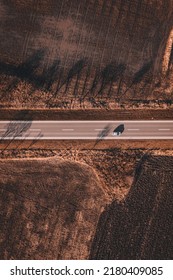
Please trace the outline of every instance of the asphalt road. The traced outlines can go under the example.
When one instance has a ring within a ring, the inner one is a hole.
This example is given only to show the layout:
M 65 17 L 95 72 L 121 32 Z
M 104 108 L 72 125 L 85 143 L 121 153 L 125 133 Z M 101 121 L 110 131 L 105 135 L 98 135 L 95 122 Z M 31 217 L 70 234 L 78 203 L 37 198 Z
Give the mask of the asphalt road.
M 95 140 L 104 139 L 166 139 L 173 139 L 173 121 L 126 121 L 120 121 L 0 121 L 0 139 L 8 140 L 9 139 L 21 139 L 19 140 L 28 139 L 63 139 L 91 139 Z M 121 135 L 117 136 L 113 136 L 113 129 L 122 124 L 124 124 L 124 131 Z

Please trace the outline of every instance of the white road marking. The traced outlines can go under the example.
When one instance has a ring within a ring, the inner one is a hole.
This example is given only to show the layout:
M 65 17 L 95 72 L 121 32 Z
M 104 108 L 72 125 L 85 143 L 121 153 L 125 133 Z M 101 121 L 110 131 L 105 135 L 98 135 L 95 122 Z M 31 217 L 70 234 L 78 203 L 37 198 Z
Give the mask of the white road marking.
M 102 131 L 107 129 L 95 129 L 95 131 Z
M 62 131 L 74 131 L 74 129 L 62 129 Z
M 82 132 L 82 135 L 90 135 L 88 134 L 93 135 L 94 138 L 95 136 L 94 132 Z M 61 133 L 59 132 L 55 132 L 52 134 L 57 135 L 61 135 Z M 81 132 L 76 132 L 73 134 L 77 135 L 81 135 Z M 51 134 L 49 133 L 43 133 L 46 135 L 47 134 Z
M 128 129 L 126 130 L 133 131 L 139 131 L 141 129 Z
M 170 131 L 172 129 L 157 129 L 160 131 Z
M 40 131 L 42 129 L 28 129 L 31 131 Z

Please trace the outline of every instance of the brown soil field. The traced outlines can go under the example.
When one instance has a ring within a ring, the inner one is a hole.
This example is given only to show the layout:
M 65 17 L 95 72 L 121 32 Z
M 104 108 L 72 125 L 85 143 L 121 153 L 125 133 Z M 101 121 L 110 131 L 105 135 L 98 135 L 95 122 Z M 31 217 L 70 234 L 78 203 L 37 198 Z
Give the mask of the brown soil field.
M 96 173 L 102 182 L 103 185 L 109 195 L 121 200 L 124 196 L 129 190 L 133 177 L 134 169 L 137 163 L 142 157 L 146 152 L 146 150 L 139 149 L 125 150 L 118 149 L 96 150 L 82 149 L 84 150 L 68 148 L 70 149 L 44 150 L 35 150 L 23 149 L 4 150 L 1 154 L 1 159 L 5 160 L 12 159 L 32 159 L 57 158 L 61 161 L 62 160 L 86 164 L 95 170 Z M 155 150 L 149 152 L 153 154 L 159 151 Z M 164 154 L 172 152 L 167 150 L 168 151 L 163 151 Z
M 151 157 L 145 156 L 140 162 L 135 171 L 135 177 L 130 191 L 124 200 L 120 203 L 114 200 L 101 215 L 92 247 L 90 258 L 93 259 L 104 259 L 109 260 L 122 259 L 152 259 L 154 260 L 173 259 L 173 184 L 173 157 Z
M 32 0 L 1 0 L 0 5 L 0 120 L 173 120 L 173 0 L 135 0 L 131 1 L 117 0 Z M 70 141 L 37 140 L 31 141 L 0 141 L 0 259 L 7 259 L 173 259 L 173 140 L 131 140 L 83 141 Z
M 0 159 L 0 171 L 1 175 L 0 182 L 0 223 L 4 226 L 0 227 L 0 259 L 7 259 L 130 259 L 172 259 L 173 238 L 172 231 L 173 227 L 172 218 L 172 199 L 173 159 L 170 152 L 163 151 L 163 155 L 156 150 L 150 154 L 143 150 L 129 150 L 125 151 L 115 150 L 81 151 L 63 150 L 52 153 L 50 159 L 50 152 L 45 154 L 38 150 L 37 159 L 29 158 L 34 155 L 21 151 L 14 155 L 11 150 L 11 159 L 8 153 L 6 160 Z M 14 159 L 15 155 L 19 159 Z
M 160 100 L 162 108 L 173 103 L 172 93 L 173 87 L 173 57 L 172 53 L 173 37 L 172 25 L 173 21 L 173 0 L 145 0 L 141 1 L 103 0 L 94 1 L 90 0 L 71 0 L 67 1 L 53 0 L 37 0 L 33 5 L 33 1 L 16 1 L 0 1 L 0 16 L 1 20 L 0 31 L 0 106 L 4 108 L 76 108 L 85 107 L 89 109 L 99 107 L 108 108 L 112 106 L 117 107 L 121 104 L 128 108 L 135 103 L 137 107 L 145 107 L 147 101 L 153 106 L 159 106 L 155 103 L 151 102 Z
M 102 185 L 97 176 L 87 165 L 66 161 L 62 161 L 54 159 L 23 160 L 0 160 L 0 172 L 1 176 L 0 181 L 0 259 L 84 259 L 88 258 L 92 240 L 100 214 L 106 204 L 109 200 L 109 197 L 103 189 Z

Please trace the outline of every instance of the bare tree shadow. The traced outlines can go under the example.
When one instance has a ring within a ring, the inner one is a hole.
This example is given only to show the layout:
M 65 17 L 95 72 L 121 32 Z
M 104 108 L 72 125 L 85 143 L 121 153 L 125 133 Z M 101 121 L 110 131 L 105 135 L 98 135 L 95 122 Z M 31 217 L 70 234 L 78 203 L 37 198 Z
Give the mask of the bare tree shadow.
M 117 62 L 113 62 L 108 65 L 101 71 L 99 70 L 101 69 L 96 69 L 95 75 L 91 86 L 89 90 L 84 94 L 82 94 L 82 99 L 81 97 L 82 102 L 87 96 L 91 96 L 89 98 L 94 100 L 94 98 L 99 97 L 99 98 L 104 94 L 106 94 L 108 100 L 111 96 L 112 92 L 113 83 L 118 81 L 123 75 L 125 71 L 126 67 L 126 65 L 124 64 L 117 64 Z
M 29 149 L 41 139 L 42 139 L 43 135 L 40 131 L 31 142 L 29 146 L 26 148 Z
M 112 128 L 112 126 L 108 124 L 109 125 L 107 125 L 98 133 L 96 143 L 95 141 L 94 147 L 101 141 L 103 140 L 107 137 L 110 132 Z
M 14 138 L 18 137 L 22 137 L 23 134 L 31 127 L 32 123 L 32 121 L 10 121 L 10 123 L 6 125 L 6 130 L 2 136 L 3 140 L 4 139 L 8 137 L 9 138 L 14 137 Z
M 6 149 L 13 141 L 19 137 L 21 137 L 25 138 L 25 135 L 27 131 L 28 131 L 32 124 L 32 121 L 28 120 L 30 121 L 10 121 L 10 123 L 6 125 L 6 130 L 2 135 L 0 140 L 2 141 L 5 140 L 10 140 L 7 144 L 4 149 Z
M 145 64 L 135 73 L 133 78 L 130 84 L 125 91 L 121 94 L 119 98 L 119 102 L 121 102 L 122 98 L 124 98 L 125 94 L 133 87 L 131 86 L 135 86 L 142 82 L 142 79 L 143 81 L 150 71 L 151 70 L 153 65 L 153 61 L 151 61 Z
M 45 54 L 45 50 L 42 50 L 42 49 L 37 51 L 28 58 L 25 62 L 18 65 L 18 66 L 7 64 L 3 62 L 0 62 L 0 74 L 4 74 L 8 76 L 12 76 L 13 80 L 5 89 L 2 97 L 4 97 L 4 94 L 8 94 L 14 90 L 17 86 L 20 81 L 26 81 L 30 83 L 35 87 L 33 88 L 42 88 L 45 82 L 45 79 L 40 75 L 37 72 L 40 66 Z
M 116 62 L 108 65 L 104 68 L 101 74 L 101 83 L 100 88 L 98 92 L 98 95 L 102 94 L 105 89 L 106 91 L 106 87 L 109 86 L 108 95 L 107 93 L 109 99 L 111 95 L 111 90 L 114 82 L 116 82 L 121 76 L 124 72 L 126 68 L 127 67 L 123 64 L 116 65 L 118 64 Z
M 71 69 L 70 69 L 66 78 L 60 86 L 61 87 L 57 88 L 56 92 L 59 91 L 65 84 L 65 88 L 64 93 L 67 93 L 68 88 L 70 83 L 75 76 L 79 75 L 82 70 L 85 66 L 86 64 L 86 60 L 84 59 L 80 59 L 82 60 L 77 61 Z
M 44 84 L 44 88 L 46 91 L 50 91 L 51 90 L 54 83 L 55 82 L 57 81 L 59 72 L 58 72 L 60 65 L 60 60 L 55 60 L 51 66 L 47 69 L 44 70 L 42 76 L 41 75 L 42 82 L 43 86 Z
M 37 51 L 32 55 L 23 63 L 16 67 L 16 71 L 15 70 L 14 76 L 16 74 L 20 79 L 28 81 L 32 83 L 34 83 L 35 86 L 39 87 L 42 85 L 42 81 L 37 73 L 37 71 L 39 68 L 43 59 L 45 54 L 45 50 L 41 49 Z

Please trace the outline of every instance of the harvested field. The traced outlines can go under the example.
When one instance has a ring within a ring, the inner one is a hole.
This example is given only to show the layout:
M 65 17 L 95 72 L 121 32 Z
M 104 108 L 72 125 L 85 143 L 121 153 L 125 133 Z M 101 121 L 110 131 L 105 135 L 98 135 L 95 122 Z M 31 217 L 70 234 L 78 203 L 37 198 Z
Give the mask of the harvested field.
M 173 157 L 152 157 L 144 156 L 136 168 L 134 181 L 130 190 L 125 200 L 119 203 L 115 201 L 102 213 L 99 221 L 90 256 L 91 259 L 160 259 L 173 259 L 173 175 Z
M 86 165 L 67 161 L 61 161 L 54 159 L 36 160 L 0 160 L 0 222 L 0 259 L 84 259 L 88 258 L 92 240 L 100 214 L 109 199 L 94 171 Z
M 60 152 L 55 158 L 37 159 L 0 160 L 0 171 L 1 175 L 0 182 L 0 223 L 4 226 L 0 227 L 0 259 L 7 259 L 128 259 L 173 259 L 172 253 L 173 249 L 173 193 L 172 189 L 173 175 L 173 157 L 167 156 L 153 156 L 140 152 L 105 151 L 73 154 L 69 151 Z
M 143 101 L 149 100 L 162 100 L 172 104 L 172 63 L 172 30 L 173 16 L 172 12 L 173 4 L 172 0 L 157 1 L 142 0 L 144 1 L 100 0 L 96 1 L 90 0 L 76 0 L 62 1 L 58 0 L 44 1 L 36 0 L 36 2 L 16 1 L 1 1 L 0 6 L 1 27 L 0 40 L 0 53 L 1 57 L 0 66 L 0 106 L 4 108 L 77 108 L 81 107 L 92 108 L 101 107 L 105 108 L 110 107 L 110 103 L 128 103 L 130 99 L 139 100 L 138 105 Z M 162 108 L 166 107 L 164 102 Z

